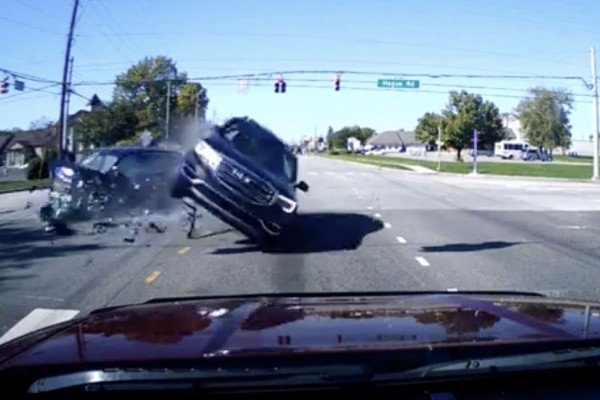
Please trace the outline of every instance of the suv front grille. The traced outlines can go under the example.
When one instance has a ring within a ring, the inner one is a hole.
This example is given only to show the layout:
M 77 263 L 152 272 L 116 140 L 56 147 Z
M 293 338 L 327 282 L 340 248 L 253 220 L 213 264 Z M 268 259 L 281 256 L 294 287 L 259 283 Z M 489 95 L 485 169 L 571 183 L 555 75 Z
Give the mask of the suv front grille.
M 216 176 L 221 183 L 242 199 L 258 205 L 269 205 L 273 203 L 275 195 L 275 190 L 266 182 L 252 174 L 245 169 L 223 159 L 216 171 Z

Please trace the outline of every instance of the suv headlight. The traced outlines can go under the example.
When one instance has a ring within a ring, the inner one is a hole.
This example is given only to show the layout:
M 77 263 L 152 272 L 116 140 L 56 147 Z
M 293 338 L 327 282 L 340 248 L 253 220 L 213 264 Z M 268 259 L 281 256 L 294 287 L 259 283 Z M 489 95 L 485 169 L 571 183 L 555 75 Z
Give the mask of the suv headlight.
M 218 167 L 222 160 L 222 156 L 216 151 L 207 143 L 204 141 L 200 141 L 196 146 L 194 150 L 203 163 L 214 169 Z

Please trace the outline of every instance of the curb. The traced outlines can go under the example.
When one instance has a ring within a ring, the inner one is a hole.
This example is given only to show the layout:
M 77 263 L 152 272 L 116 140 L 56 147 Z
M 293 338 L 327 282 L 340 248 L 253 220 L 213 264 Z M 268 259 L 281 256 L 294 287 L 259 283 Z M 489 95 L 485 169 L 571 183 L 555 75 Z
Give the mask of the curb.
M 32 191 L 31 188 L 22 188 L 12 189 L 0 190 L 0 195 L 21 192 L 30 192 L 41 190 L 49 189 L 51 187 L 49 186 L 40 186 L 42 187 L 37 187 Z

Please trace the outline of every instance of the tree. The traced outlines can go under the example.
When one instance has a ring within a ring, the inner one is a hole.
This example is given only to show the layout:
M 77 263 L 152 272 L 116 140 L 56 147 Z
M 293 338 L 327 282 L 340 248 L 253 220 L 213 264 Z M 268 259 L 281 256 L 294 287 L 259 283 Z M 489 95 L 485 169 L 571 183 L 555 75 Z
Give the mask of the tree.
M 77 141 L 81 141 L 86 147 L 92 144 L 96 146 L 111 146 L 120 141 L 131 139 L 135 137 L 139 123 L 135 111 L 130 103 L 123 101 L 113 101 L 102 110 L 86 114 L 77 121 L 75 127 L 75 133 Z
M 499 110 L 492 102 L 484 101 L 480 95 L 471 94 L 465 91 L 458 92 L 452 91 L 450 97 L 448 104 L 442 113 L 443 119 L 443 140 L 446 146 L 456 149 L 457 153 L 457 158 L 461 160 L 461 151 L 471 145 L 474 130 L 478 130 L 478 147 L 485 149 L 489 149 L 493 148 L 495 142 L 502 140 L 506 137 L 507 133 L 502 123 Z
M 333 148 L 333 143 L 332 143 L 334 132 L 333 128 L 330 125 L 327 130 L 326 141 L 328 148 L 331 149 Z
M 202 87 L 202 85 L 198 83 L 186 83 L 181 86 L 176 101 L 176 116 L 184 118 L 195 117 L 197 110 L 199 118 L 203 116 L 208 104 L 208 99 L 206 93 L 206 89 Z
M 573 98 L 569 91 L 561 90 L 552 90 L 538 87 L 529 90 L 530 96 L 521 100 L 517 108 L 517 115 L 524 133 L 531 144 L 540 148 L 552 150 L 559 146 L 566 147 L 570 145 L 571 141 L 571 128 L 569 120 L 569 115 L 572 108 Z
M 441 115 L 431 112 L 427 112 L 420 118 L 419 118 L 417 126 L 415 129 L 415 135 L 417 139 L 429 145 L 433 145 L 436 144 L 438 136 L 438 129 L 440 129 L 443 121 L 443 119 Z
M 48 118 L 49 117 L 43 116 L 35 120 L 30 123 L 29 129 L 34 130 L 43 129 L 51 127 L 53 125 L 53 121 Z
M 170 84 L 170 112 L 177 106 L 177 96 L 182 85 L 186 83 L 187 78 L 185 73 L 179 73 L 173 60 L 163 56 L 145 58 L 116 78 L 116 86 L 114 92 L 114 101 L 131 104 L 138 120 L 138 131 L 147 129 L 157 135 L 162 132 L 166 116 L 167 94 L 168 80 Z
M 364 144 L 369 138 L 375 134 L 375 132 L 373 129 L 366 127 L 353 126 L 351 127 L 345 127 L 335 132 L 334 131 L 331 135 L 327 134 L 330 138 L 328 142 L 330 148 L 346 148 L 348 138 L 354 137 L 359 140 Z

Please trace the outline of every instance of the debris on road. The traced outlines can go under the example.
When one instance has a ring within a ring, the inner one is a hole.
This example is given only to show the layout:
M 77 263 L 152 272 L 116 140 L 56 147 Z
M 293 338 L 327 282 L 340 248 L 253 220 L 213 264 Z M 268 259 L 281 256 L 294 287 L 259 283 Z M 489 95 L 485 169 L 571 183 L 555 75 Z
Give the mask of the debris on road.
M 146 232 L 154 231 L 158 233 L 162 233 L 166 232 L 167 228 L 166 224 L 160 222 L 154 221 L 150 221 L 147 226 L 146 228 Z
M 31 201 L 27 201 L 25 205 L 25 208 L 24 209 L 26 210 L 32 207 L 32 203 Z

